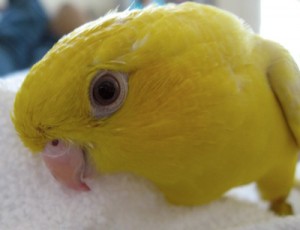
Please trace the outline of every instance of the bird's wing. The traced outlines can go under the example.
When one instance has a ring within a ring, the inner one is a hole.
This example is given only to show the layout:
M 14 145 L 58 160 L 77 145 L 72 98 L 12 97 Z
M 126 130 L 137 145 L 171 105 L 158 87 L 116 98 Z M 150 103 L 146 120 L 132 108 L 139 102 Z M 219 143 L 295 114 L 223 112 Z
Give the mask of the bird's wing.
M 300 73 L 299 69 L 297 65 L 287 50 L 286 50 L 277 44 L 266 40 L 267 51 L 268 50 L 271 60 L 268 66 L 267 73 L 270 85 L 279 102 L 284 115 L 291 130 L 299 146 L 300 146 Z

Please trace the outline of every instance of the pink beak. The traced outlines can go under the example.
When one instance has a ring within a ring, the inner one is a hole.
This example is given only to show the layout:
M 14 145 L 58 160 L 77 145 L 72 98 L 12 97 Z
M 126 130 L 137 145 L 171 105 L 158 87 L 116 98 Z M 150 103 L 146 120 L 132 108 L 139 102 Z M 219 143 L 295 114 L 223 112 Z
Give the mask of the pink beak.
M 84 191 L 88 191 L 91 189 L 83 181 L 85 175 L 86 165 L 85 158 L 83 150 L 79 147 L 71 144 L 67 144 L 60 140 L 54 140 L 48 143 L 42 153 L 42 157 L 46 165 L 56 180 L 70 188 L 75 190 Z

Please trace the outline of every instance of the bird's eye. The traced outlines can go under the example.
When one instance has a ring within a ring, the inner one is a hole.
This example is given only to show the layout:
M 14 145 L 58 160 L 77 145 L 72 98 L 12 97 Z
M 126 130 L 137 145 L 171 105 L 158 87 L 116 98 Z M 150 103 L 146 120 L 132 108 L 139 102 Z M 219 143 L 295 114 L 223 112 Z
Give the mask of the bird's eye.
M 128 87 L 127 83 L 128 77 L 127 79 L 127 74 L 119 72 L 109 71 L 102 71 L 96 75 L 93 81 L 90 88 L 90 97 L 93 113 L 94 116 L 99 118 L 102 117 L 106 117 L 117 111 L 122 105 L 125 100 L 127 93 Z
M 106 74 L 104 75 L 98 79 L 93 88 L 92 96 L 96 104 L 106 106 L 104 105 L 109 105 L 113 103 L 118 97 L 120 93 L 120 86 L 118 80 L 111 74 Z

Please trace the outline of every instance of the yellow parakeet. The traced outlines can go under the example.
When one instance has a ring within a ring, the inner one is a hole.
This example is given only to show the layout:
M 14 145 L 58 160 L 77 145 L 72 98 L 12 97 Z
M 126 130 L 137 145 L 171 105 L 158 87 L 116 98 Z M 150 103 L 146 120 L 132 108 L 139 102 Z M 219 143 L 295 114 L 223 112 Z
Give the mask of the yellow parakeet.
M 156 185 L 170 202 L 182 205 L 201 205 L 217 199 L 230 188 L 255 181 L 264 199 L 270 200 L 272 209 L 279 214 L 291 212 L 285 200 L 293 184 L 294 173 L 300 141 L 300 78 L 298 68 L 287 51 L 277 44 L 257 36 L 237 17 L 214 7 L 193 3 L 179 4 L 109 14 L 77 29 L 61 39 L 40 62 L 32 68 L 16 96 L 12 118 L 20 137 L 26 146 L 34 152 L 41 152 L 46 164 L 57 180 L 74 189 L 90 190 L 84 181 L 88 161 L 101 173 L 130 172 L 148 179 Z

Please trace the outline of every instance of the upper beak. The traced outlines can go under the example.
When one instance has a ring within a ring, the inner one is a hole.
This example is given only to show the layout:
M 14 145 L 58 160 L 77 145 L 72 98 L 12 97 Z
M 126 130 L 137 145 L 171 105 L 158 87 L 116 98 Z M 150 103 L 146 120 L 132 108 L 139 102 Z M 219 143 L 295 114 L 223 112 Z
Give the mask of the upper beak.
M 75 145 L 68 144 L 60 140 L 54 140 L 48 143 L 45 147 L 44 151 L 42 153 L 42 157 L 46 165 L 55 179 L 70 188 L 81 191 L 88 191 L 91 189 L 83 181 L 86 172 L 86 164 L 84 152 L 81 148 Z

